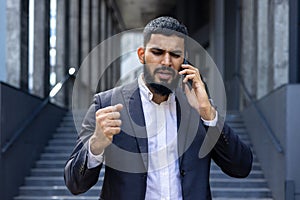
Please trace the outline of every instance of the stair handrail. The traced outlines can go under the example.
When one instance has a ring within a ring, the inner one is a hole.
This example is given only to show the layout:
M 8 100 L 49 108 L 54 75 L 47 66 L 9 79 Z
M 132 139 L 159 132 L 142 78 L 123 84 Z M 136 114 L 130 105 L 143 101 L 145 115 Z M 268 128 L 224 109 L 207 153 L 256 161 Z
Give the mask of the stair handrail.
M 234 76 L 236 77 L 239 83 L 242 87 L 241 87 L 243 92 L 244 92 L 246 96 L 252 105 L 253 105 L 261 120 L 263 125 L 267 131 L 268 136 L 269 136 L 272 143 L 275 147 L 278 153 L 283 153 L 283 149 L 280 143 L 280 142 L 272 130 L 272 129 L 264 115 L 255 102 L 250 94 L 250 93 L 246 87 L 244 82 L 240 74 L 235 74 Z
M 75 68 L 73 67 L 72 66 L 69 70 L 68 74 L 64 77 L 64 79 L 57 83 L 55 85 L 51 90 L 48 95 L 43 100 L 35 109 L 30 115 L 23 123 L 20 127 L 7 142 L 6 142 L 1 150 L 1 153 L 4 154 L 9 150 L 22 134 L 27 127 L 33 122 L 40 113 L 46 106 L 50 101 L 50 99 L 54 98 L 61 89 L 68 81 L 70 78 L 75 77 L 77 72 Z

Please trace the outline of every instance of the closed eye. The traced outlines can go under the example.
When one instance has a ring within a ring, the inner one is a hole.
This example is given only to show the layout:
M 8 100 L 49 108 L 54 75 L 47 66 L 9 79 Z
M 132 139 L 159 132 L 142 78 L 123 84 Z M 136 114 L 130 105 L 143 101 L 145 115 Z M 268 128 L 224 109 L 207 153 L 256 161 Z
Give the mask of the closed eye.
M 182 55 L 179 53 L 177 53 L 171 52 L 169 53 L 172 57 L 177 58 L 178 58 Z
M 161 55 L 165 52 L 163 50 L 157 49 L 153 49 L 151 52 L 155 55 Z

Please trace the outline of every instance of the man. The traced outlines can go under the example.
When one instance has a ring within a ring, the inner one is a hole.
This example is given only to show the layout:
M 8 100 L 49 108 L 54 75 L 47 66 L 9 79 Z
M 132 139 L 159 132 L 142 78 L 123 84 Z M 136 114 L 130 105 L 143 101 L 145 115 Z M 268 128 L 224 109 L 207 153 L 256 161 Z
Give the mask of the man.
M 90 108 L 83 122 L 79 140 L 72 154 L 65 167 L 65 184 L 74 195 L 85 192 L 97 182 L 101 167 L 105 164 L 105 174 L 100 199 L 111 200 L 166 199 L 176 200 L 185 199 L 211 199 L 211 195 L 209 183 L 210 163 L 212 158 L 225 173 L 234 177 L 246 177 L 250 172 L 252 164 L 252 154 L 250 148 L 241 141 L 225 123 L 222 127 L 222 120 L 211 103 L 198 69 L 189 64 L 183 64 L 185 60 L 187 30 L 185 26 L 172 17 L 160 17 L 149 22 L 144 30 L 144 46 L 137 49 L 137 53 L 140 61 L 144 66 L 144 73 L 140 75 L 136 81 L 127 85 L 95 95 L 95 102 Z M 199 156 L 200 149 L 206 139 L 214 138 L 217 131 L 219 134 L 210 152 L 203 156 Z M 183 87 L 178 87 L 182 81 Z

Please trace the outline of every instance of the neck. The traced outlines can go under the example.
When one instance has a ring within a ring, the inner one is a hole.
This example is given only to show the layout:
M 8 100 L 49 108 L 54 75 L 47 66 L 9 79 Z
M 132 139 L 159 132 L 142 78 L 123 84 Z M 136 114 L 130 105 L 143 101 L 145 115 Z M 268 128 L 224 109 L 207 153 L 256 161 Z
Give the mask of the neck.
M 159 104 L 165 101 L 167 101 L 169 95 L 162 95 L 157 93 L 150 87 L 148 87 L 150 91 L 151 91 L 153 95 L 153 99 L 152 99 L 155 103 Z

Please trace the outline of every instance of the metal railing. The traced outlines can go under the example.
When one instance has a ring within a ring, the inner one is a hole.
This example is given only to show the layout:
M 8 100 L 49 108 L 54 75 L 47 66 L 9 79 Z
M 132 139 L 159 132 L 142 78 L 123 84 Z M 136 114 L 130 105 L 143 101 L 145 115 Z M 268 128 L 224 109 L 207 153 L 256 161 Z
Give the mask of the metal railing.
M 267 130 L 267 133 L 272 143 L 275 147 L 278 153 L 283 153 L 283 149 L 281 145 L 279 140 L 278 140 L 276 136 L 272 130 L 267 120 L 262 112 L 259 108 L 256 103 L 253 99 L 246 87 L 244 83 L 242 77 L 241 79 L 241 75 L 237 74 L 235 76 L 237 79 L 239 83 L 242 87 L 243 91 L 245 94 L 247 98 L 254 107 L 254 108 L 259 116 L 265 129 Z
M 58 82 L 50 91 L 48 96 L 44 98 L 44 99 L 38 106 L 30 115 L 24 122 L 20 127 L 13 135 L 4 145 L 1 150 L 2 155 L 3 154 L 7 152 L 20 137 L 25 130 L 37 117 L 40 113 L 46 106 L 49 102 L 51 98 L 55 97 L 56 95 L 70 78 L 75 76 L 76 75 L 76 71 L 75 68 L 71 68 L 70 67 L 69 72 L 62 81 Z

